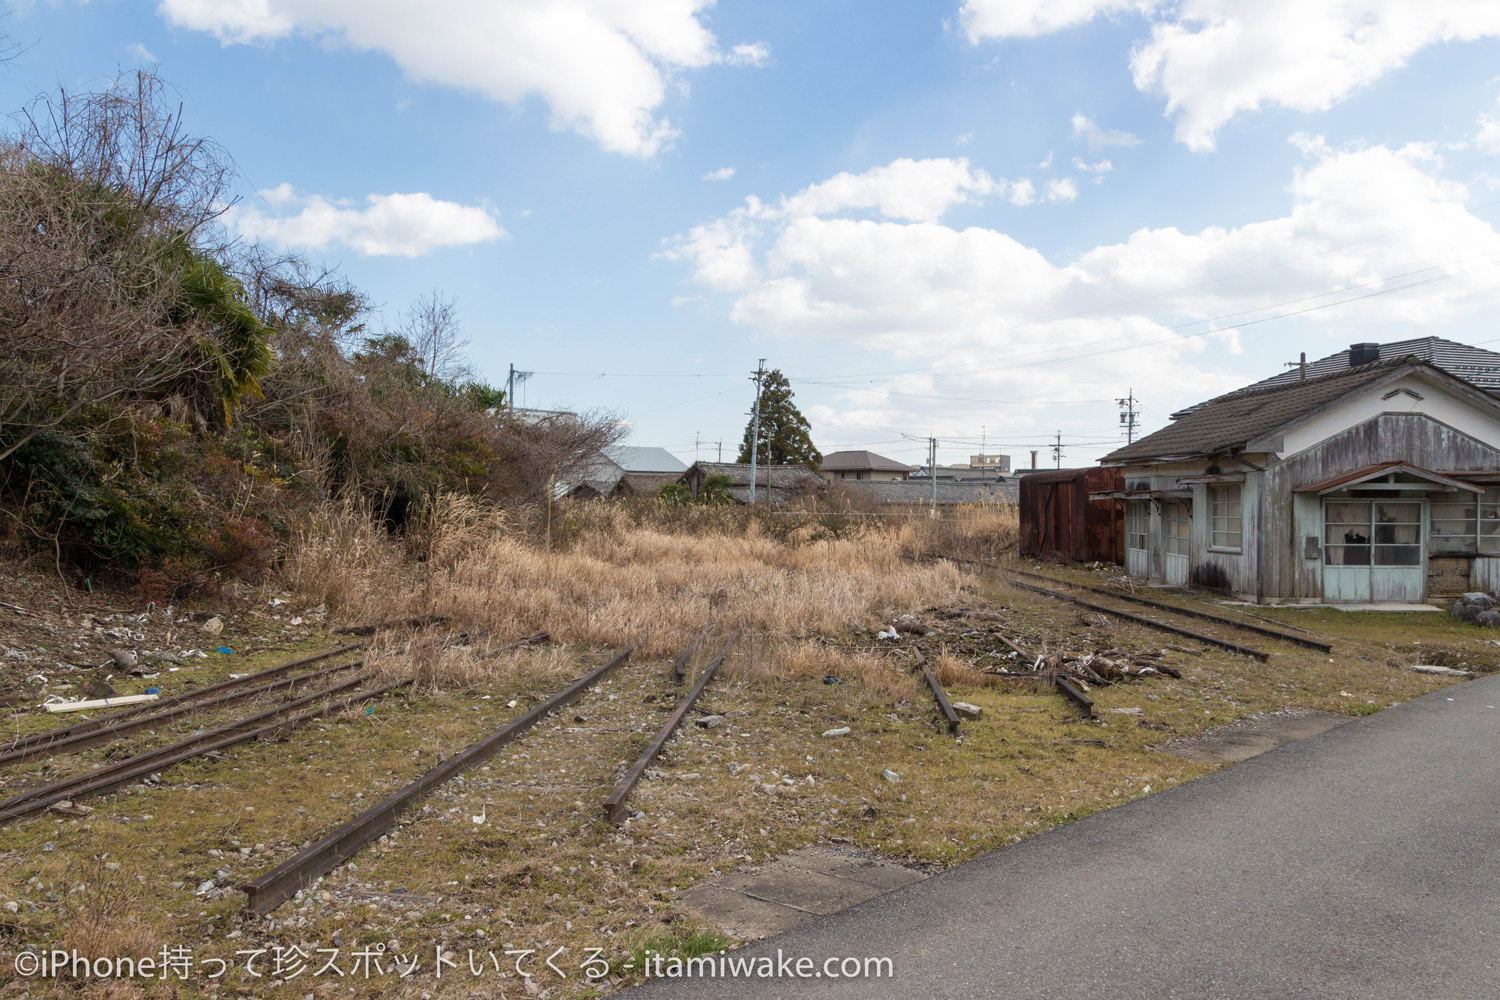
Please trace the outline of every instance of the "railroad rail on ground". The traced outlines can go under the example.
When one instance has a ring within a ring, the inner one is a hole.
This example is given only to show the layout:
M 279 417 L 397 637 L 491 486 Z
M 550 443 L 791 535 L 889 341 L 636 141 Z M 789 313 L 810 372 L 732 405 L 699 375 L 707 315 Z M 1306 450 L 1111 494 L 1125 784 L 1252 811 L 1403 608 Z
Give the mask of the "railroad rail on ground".
M 342 864 L 361 848 L 391 830 L 403 814 L 436 789 L 460 773 L 489 759 L 496 751 L 533 727 L 547 715 L 568 705 L 630 657 L 639 642 L 616 653 L 610 660 L 569 685 L 564 691 L 528 710 L 520 717 L 420 776 L 409 785 L 352 819 L 265 874 L 240 886 L 247 895 L 246 909 L 263 916 L 321 876 Z

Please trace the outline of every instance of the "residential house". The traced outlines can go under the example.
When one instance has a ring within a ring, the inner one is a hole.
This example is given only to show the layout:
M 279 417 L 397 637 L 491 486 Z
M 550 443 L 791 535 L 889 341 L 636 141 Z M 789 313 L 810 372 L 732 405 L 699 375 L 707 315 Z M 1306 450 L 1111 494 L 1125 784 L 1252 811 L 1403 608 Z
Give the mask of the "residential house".
M 803 465 L 757 465 L 755 481 L 755 502 L 776 505 L 790 504 L 819 494 L 826 488 L 821 478 Z M 700 497 L 706 479 L 711 476 L 722 476 L 728 479 L 727 494 L 734 503 L 749 503 L 751 496 L 751 466 L 747 463 L 696 462 L 675 480 L 688 487 L 694 498 Z
M 823 457 L 819 471 L 824 478 L 830 480 L 877 481 L 902 481 L 908 478 L 912 470 L 911 466 L 866 450 L 833 452 Z
M 1278 378 L 1216 398 L 1185 411 L 1168 426 L 1102 458 L 1101 465 L 1120 470 L 1124 487 L 1094 494 L 1095 499 L 1124 501 L 1125 567 L 1132 576 L 1169 585 L 1201 584 L 1257 601 L 1317 603 L 1415 602 L 1466 590 L 1500 588 L 1500 397 L 1417 354 L 1377 360 L 1356 344 L 1347 367 L 1305 377 Z
M 575 497 L 620 496 L 655 496 L 662 485 L 676 481 L 689 467 L 665 449 L 658 447 L 611 446 L 604 448 L 582 477 L 568 492 Z

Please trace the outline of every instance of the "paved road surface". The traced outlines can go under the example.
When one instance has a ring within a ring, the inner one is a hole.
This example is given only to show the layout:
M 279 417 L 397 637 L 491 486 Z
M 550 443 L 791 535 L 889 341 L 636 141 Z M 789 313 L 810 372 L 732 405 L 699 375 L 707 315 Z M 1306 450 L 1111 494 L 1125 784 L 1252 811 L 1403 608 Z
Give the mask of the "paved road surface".
M 631 1000 L 680 997 L 744 998 L 957 998 L 1080 1000 L 1255 1000 L 1367 998 L 1374 1000 L 1497 1000 L 1500 996 L 1500 680 L 1499 675 L 1451 688 L 1278 749 L 1205 778 L 1075 822 L 745 949 L 751 955 L 828 956 L 890 956 L 897 977 L 885 981 L 782 980 L 654 981 L 630 993 Z

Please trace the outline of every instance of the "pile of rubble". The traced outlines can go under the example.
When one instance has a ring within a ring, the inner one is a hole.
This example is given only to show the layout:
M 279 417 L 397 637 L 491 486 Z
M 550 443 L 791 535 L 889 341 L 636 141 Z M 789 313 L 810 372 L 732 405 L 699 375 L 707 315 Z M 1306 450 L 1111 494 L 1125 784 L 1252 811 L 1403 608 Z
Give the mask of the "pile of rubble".
M 1500 627 L 1500 602 L 1493 595 L 1481 592 L 1470 592 L 1462 595 L 1450 608 L 1450 614 L 1463 621 L 1485 627 Z

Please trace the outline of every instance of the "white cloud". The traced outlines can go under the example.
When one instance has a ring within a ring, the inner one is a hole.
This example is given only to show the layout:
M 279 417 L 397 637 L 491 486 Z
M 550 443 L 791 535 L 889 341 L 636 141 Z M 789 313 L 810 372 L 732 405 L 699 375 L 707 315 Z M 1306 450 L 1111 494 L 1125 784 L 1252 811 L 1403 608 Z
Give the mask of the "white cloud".
M 1021 178 L 1011 184 L 1008 199 L 1015 206 L 1025 206 L 1033 203 L 1036 197 L 1035 186 L 1029 178 Z
M 769 61 L 770 53 L 769 47 L 765 43 L 757 42 L 756 43 L 740 44 L 733 46 L 725 60 L 729 65 L 762 67 Z
M 1105 175 L 1113 170 L 1113 163 L 1107 158 L 1091 163 L 1080 157 L 1075 157 L 1073 161 L 1074 167 L 1081 172 L 1092 175 L 1091 180 L 1095 183 L 1101 183 Z
M 126 45 L 125 50 L 130 59 L 139 64 L 155 64 L 160 62 L 159 58 L 141 42 L 134 42 Z
M 823 337 L 832 349 L 888 351 L 899 381 L 887 406 L 853 394 L 844 400 L 851 409 L 879 411 L 890 425 L 904 393 L 1007 396 L 1024 400 L 1114 396 L 1126 384 L 1157 386 L 1157 405 L 1189 403 L 1250 378 L 1206 374 L 1218 352 L 1205 350 L 1205 340 L 1227 353 L 1303 322 L 1338 330 L 1359 326 L 1357 337 L 1375 339 L 1371 327 L 1395 327 L 1402 336 L 1440 326 L 1499 303 L 1500 233 L 1468 210 L 1469 191 L 1442 175 L 1443 164 L 1431 145 L 1337 149 L 1303 138 L 1307 161 L 1289 181 L 1287 211 L 1265 221 L 1186 232 L 1170 226 L 1147 228 L 1056 262 L 997 228 L 944 226 L 937 211 L 883 212 L 878 198 L 748 200 L 744 206 L 669 242 L 666 256 L 689 266 L 695 284 L 729 296 L 732 321 L 802 343 Z M 918 375 L 931 363 L 967 365 L 959 377 L 925 383 Z M 1297 319 L 1234 330 L 1235 322 L 1326 306 Z M 1386 295 L 1400 284 L 1450 276 Z M 1068 363 L 1027 367 L 1063 354 Z M 966 163 L 964 177 L 982 174 Z
M 971 42 L 1012 37 L 1030 37 L 1084 23 L 1101 14 L 1139 11 L 1151 21 L 1150 36 L 1135 47 L 1129 59 L 1136 87 L 1165 97 L 1167 114 L 1176 119 L 1175 137 L 1196 151 L 1212 150 L 1218 130 L 1237 114 L 1272 104 L 1305 112 L 1323 111 L 1403 65 L 1417 52 L 1431 45 L 1500 36 L 1500 4 L 1485 0 L 1199 0 L 1182 0 L 1175 4 L 1107 0 L 966 0 L 961 16 Z
M 972 168 L 966 158 L 937 158 L 921 160 L 900 159 L 860 174 L 841 173 L 826 181 L 812 185 L 790 198 L 783 198 L 771 212 L 783 215 L 825 215 L 851 210 L 875 210 L 884 217 L 911 220 L 935 220 L 955 205 L 978 202 L 987 196 L 1005 191 L 1006 181 L 992 177 L 985 171 Z
M 1091 149 L 1096 151 L 1101 148 L 1115 146 L 1128 147 L 1140 144 L 1142 139 L 1127 131 L 1103 129 L 1087 116 L 1077 112 L 1070 120 L 1075 137 L 1083 139 Z
M 1156 5 L 1150 0 L 965 0 L 960 12 L 960 20 L 970 41 L 976 43 L 985 39 L 1015 37 L 1033 37 L 1084 24 L 1099 15 L 1137 11 L 1146 12 Z
M 1054 159 L 1054 152 L 1049 150 L 1048 154 L 1036 165 L 1036 169 L 1041 170 L 1051 169 Z
M 731 166 L 725 166 L 709 172 L 703 175 L 701 179 L 705 181 L 721 181 L 733 178 L 735 174 L 735 168 Z
M 1500 121 L 1488 115 L 1482 115 L 1477 122 L 1479 127 L 1474 139 L 1474 144 L 1479 151 L 1492 155 L 1500 155 Z
M 956 135 L 954 140 L 956 145 L 961 148 L 966 146 L 971 142 L 975 135 L 972 130 Z
M 386 54 L 412 79 L 454 87 L 511 104 L 539 95 L 550 107 L 553 128 L 578 131 L 612 152 L 648 158 L 664 148 L 677 133 L 669 121 L 656 115 L 670 81 L 683 71 L 715 64 L 762 65 L 770 54 L 764 43 L 739 44 L 724 53 L 698 15 L 713 0 L 430 0 L 424 4 L 400 0 L 160 0 L 160 11 L 174 25 L 212 33 L 224 43 L 268 43 L 296 34 L 319 38 L 330 44 Z
M 1078 196 L 1078 191 L 1076 183 L 1072 178 L 1050 179 L 1044 187 L 1044 200 L 1051 202 L 1062 201 L 1074 201 Z
M 272 243 L 284 247 L 320 249 L 339 243 L 367 256 L 421 256 L 441 248 L 477 244 L 502 238 L 507 235 L 488 208 L 435 199 L 427 193 L 368 195 L 362 207 L 346 201 L 331 201 L 319 195 L 300 195 L 289 183 L 258 192 L 270 211 L 242 204 L 232 207 L 224 221 L 240 237 Z

